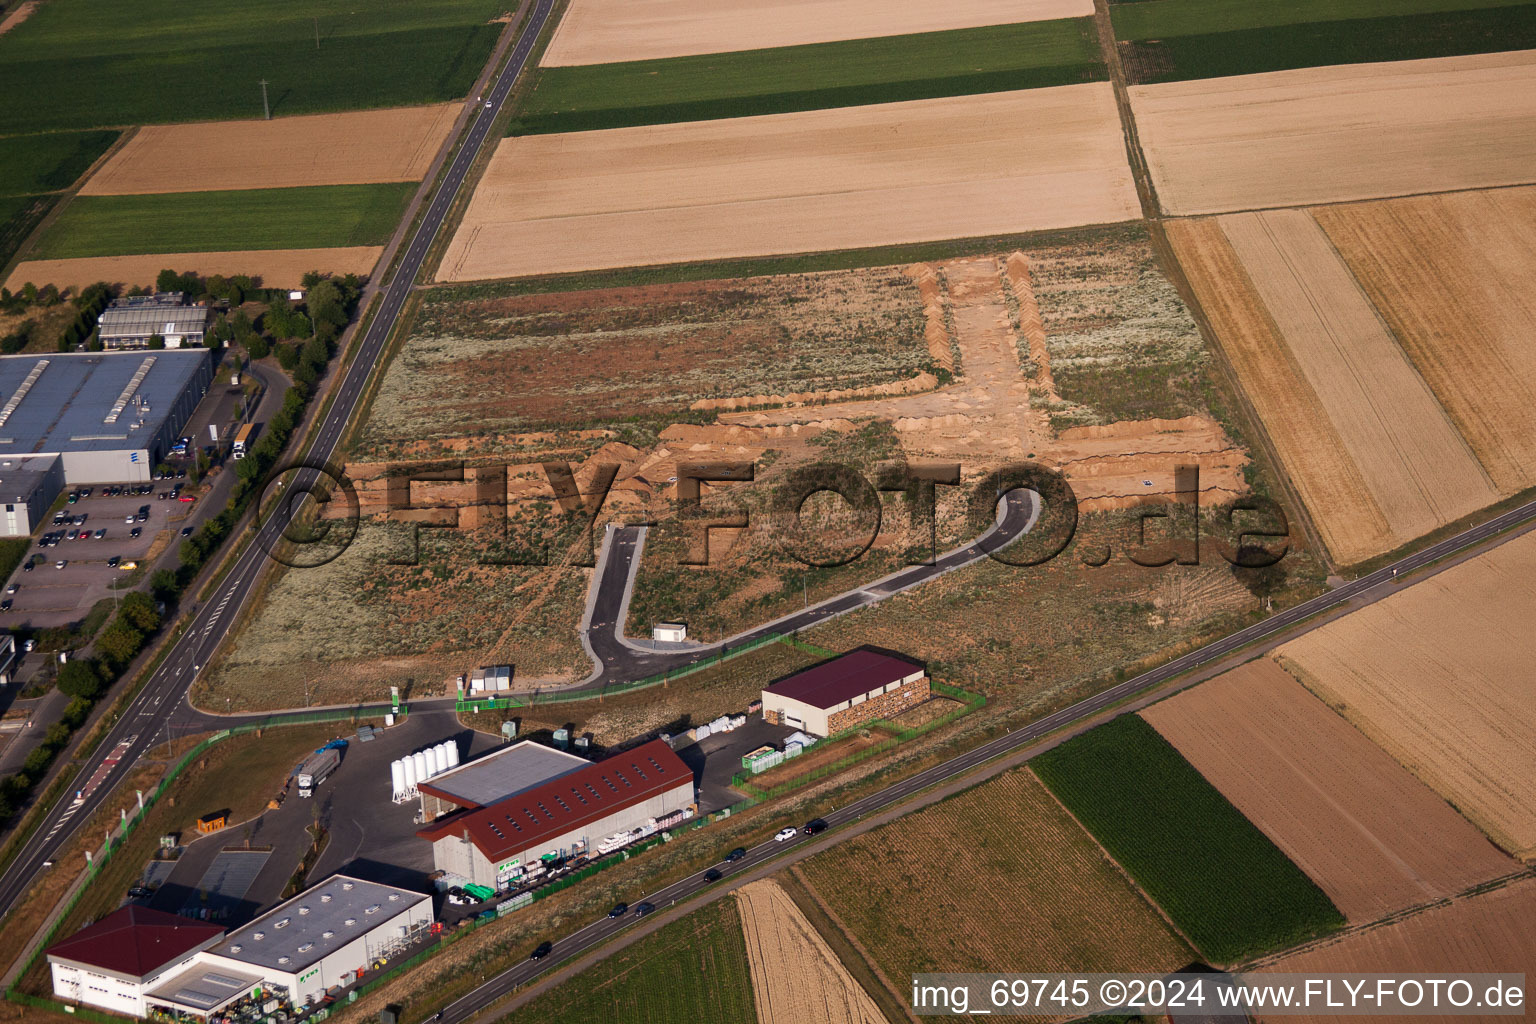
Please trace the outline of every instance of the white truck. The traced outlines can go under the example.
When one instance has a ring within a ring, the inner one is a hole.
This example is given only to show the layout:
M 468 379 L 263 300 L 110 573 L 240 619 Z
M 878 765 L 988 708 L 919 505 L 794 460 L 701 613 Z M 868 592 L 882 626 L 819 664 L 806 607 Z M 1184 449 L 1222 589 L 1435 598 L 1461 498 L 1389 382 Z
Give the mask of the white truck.
M 300 766 L 295 774 L 300 796 L 305 798 L 312 797 L 314 790 L 341 764 L 341 753 L 339 749 L 328 747 L 309 756 Z

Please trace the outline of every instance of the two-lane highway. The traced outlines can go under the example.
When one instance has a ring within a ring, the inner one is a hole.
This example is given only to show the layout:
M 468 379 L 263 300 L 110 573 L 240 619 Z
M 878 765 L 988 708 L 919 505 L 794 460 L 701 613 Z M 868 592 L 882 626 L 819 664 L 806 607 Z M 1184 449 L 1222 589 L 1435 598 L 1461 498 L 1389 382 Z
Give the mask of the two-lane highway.
M 267 566 L 269 550 L 274 549 L 302 504 L 293 497 L 314 489 L 322 474 L 312 468 L 290 474 L 286 484 L 288 499 L 277 503 L 213 596 L 195 612 L 188 627 L 100 747 L 78 773 L 70 789 L 52 809 L 0 880 L 0 912 L 10 911 L 38 873 L 156 740 L 165 720 L 176 713 L 198 672 L 208 663 Z M 401 256 L 396 273 L 383 292 L 375 314 L 334 391 L 334 400 L 300 461 L 311 468 L 330 465 L 428 253 L 474 161 L 491 134 L 494 123 L 551 12 L 554 0 L 538 0 L 509 58 L 478 104 L 456 155 L 439 182 Z

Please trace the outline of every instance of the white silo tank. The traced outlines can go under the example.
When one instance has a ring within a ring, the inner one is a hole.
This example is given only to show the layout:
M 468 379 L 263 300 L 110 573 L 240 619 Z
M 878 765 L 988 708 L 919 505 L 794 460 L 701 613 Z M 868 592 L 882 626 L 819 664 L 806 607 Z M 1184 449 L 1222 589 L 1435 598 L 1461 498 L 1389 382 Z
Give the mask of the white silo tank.
M 405 757 L 401 762 L 403 772 L 404 786 L 404 792 L 408 793 L 414 790 L 416 785 L 419 780 L 416 771 L 414 760 L 409 757 Z
M 405 773 L 403 762 L 397 759 L 391 763 L 390 768 L 392 791 L 392 796 L 400 796 L 406 792 Z
M 460 758 L 458 748 L 455 741 L 450 740 L 445 742 L 447 757 L 447 764 L 449 768 L 457 767 L 460 762 Z
M 422 751 L 418 751 L 411 755 L 416 769 L 416 781 L 418 784 L 427 780 L 432 773 L 428 762 L 426 753 Z
M 446 756 L 440 744 L 431 748 L 428 753 L 431 764 L 432 773 L 434 776 L 441 773 L 446 768 Z

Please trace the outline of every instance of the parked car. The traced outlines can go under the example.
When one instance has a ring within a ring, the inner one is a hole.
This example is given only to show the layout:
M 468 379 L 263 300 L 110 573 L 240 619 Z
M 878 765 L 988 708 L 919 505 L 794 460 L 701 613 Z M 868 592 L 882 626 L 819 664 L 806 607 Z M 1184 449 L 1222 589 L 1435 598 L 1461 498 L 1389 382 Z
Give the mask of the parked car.
M 776 842 L 782 842 L 793 838 L 798 834 L 798 830 L 793 827 L 785 827 L 778 832 L 774 838 Z
M 6 594 L 13 594 L 17 592 L 19 588 L 19 584 L 15 583 L 10 583 L 6 589 Z
M 105 538 L 107 534 L 107 531 L 104 527 L 95 531 L 94 539 L 100 540 Z
M 114 555 L 107 560 L 108 567 L 114 568 L 118 567 L 120 560 L 120 556 Z
M 829 827 L 827 822 L 820 818 L 814 818 L 805 825 L 803 830 L 806 835 L 810 836 L 815 835 L 825 830 Z
M 35 649 L 36 645 L 36 640 L 32 638 L 29 638 L 23 642 L 23 651 L 29 653 Z
M 67 565 L 69 561 L 62 559 L 55 562 L 55 568 L 59 570 L 64 569 Z
M 655 905 L 649 902 L 643 902 L 635 906 L 635 917 L 643 917 L 648 915 L 656 909 Z
M 136 521 L 136 517 L 132 514 L 129 514 L 124 517 L 125 524 L 132 525 Z
M 142 528 L 136 527 L 130 531 L 130 538 L 135 539 L 139 538 L 142 533 Z
M 711 868 L 704 873 L 703 880 L 707 885 L 718 881 L 723 877 L 721 871 L 715 868 Z
M 29 560 L 23 564 L 23 572 L 31 572 L 35 567 L 34 563 L 30 560 Z
M 195 497 L 191 495 L 180 495 L 177 500 L 186 503 L 190 503 L 194 501 Z
M 626 902 L 619 902 L 611 909 L 608 915 L 609 919 L 616 919 L 621 917 L 628 912 L 629 906 Z
M 747 850 L 741 846 L 732 850 L 724 859 L 728 862 L 733 862 L 741 860 L 745 858 L 747 854 Z
M 180 536 L 184 538 L 192 536 L 193 529 L 190 525 L 181 529 Z
M 530 960 L 536 960 L 541 959 L 549 955 L 552 950 L 552 943 L 546 940 L 533 950 L 529 957 Z
M 12 605 L 12 601 L 10 598 L 6 598 L 0 601 L 0 612 L 9 611 Z

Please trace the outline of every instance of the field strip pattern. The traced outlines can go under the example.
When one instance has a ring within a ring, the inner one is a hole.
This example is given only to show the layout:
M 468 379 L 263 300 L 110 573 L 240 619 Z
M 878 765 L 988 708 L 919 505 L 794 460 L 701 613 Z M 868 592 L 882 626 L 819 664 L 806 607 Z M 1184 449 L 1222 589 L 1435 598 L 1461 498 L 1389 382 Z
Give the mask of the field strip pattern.
M 1352 923 L 1366 923 L 1413 905 L 1454 895 L 1474 885 L 1521 870 L 1443 800 L 1271 660 L 1263 657 L 1140 712 L 1211 783 L 1318 884 Z
M 414 181 L 422 179 L 463 104 L 447 104 L 260 120 L 225 121 L 144 126 L 81 187 L 81 195 L 123 195 Z
M 1398 539 L 1408 540 L 1497 500 L 1498 493 L 1432 393 L 1388 331 L 1319 226 L 1305 210 L 1286 210 L 1224 216 L 1218 221 L 1268 311 Z
M 1109 83 L 1081 85 L 690 123 L 510 138 L 500 144 L 445 255 L 438 278 L 451 281 L 868 246 L 1126 221 L 1139 213 Z
M 268 287 L 299 287 L 303 275 L 312 269 L 339 274 L 369 274 L 383 251 L 381 245 L 332 248 L 199 252 L 36 260 L 18 263 L 5 284 L 14 291 L 25 281 L 51 282 L 61 287 L 81 288 L 101 280 L 132 285 L 152 286 L 159 271 L 168 267 L 180 271 L 194 270 L 203 276 L 247 274 L 258 278 Z
M 1536 534 L 1526 534 L 1280 647 L 1278 654 L 1306 685 L 1513 854 L 1527 861 L 1536 855 L 1536 709 L 1536 677 L 1529 668 L 1536 651 L 1530 625 L 1536 618 Z
M 758 4 L 739 0 L 652 0 L 641 5 L 620 0 L 572 0 L 540 62 L 545 67 L 610 63 L 908 34 L 1092 15 L 1092 0 L 960 0 L 939 5 L 921 0 L 775 0 Z
M 1471 56 L 1328 67 L 1133 87 L 1129 91 L 1140 138 L 1164 212 L 1183 215 L 1334 202 L 1536 182 L 1536 50 Z
M 734 894 L 739 906 L 759 1024 L 803 1024 L 809 1020 L 829 1024 L 885 1024 L 877 1005 L 856 981 L 778 883 L 765 878 L 743 887 Z
M 1253 285 L 1216 219 L 1171 221 L 1165 227 L 1181 264 L 1221 344 L 1330 553 L 1341 563 L 1352 563 L 1397 546 L 1386 519 L 1339 434 L 1254 291 Z
M 1536 277 L 1536 250 L 1529 242 L 1536 233 L 1536 188 L 1515 188 L 1322 207 L 1313 214 L 1503 493 L 1511 493 L 1536 483 L 1536 348 L 1536 303 L 1529 286 Z

